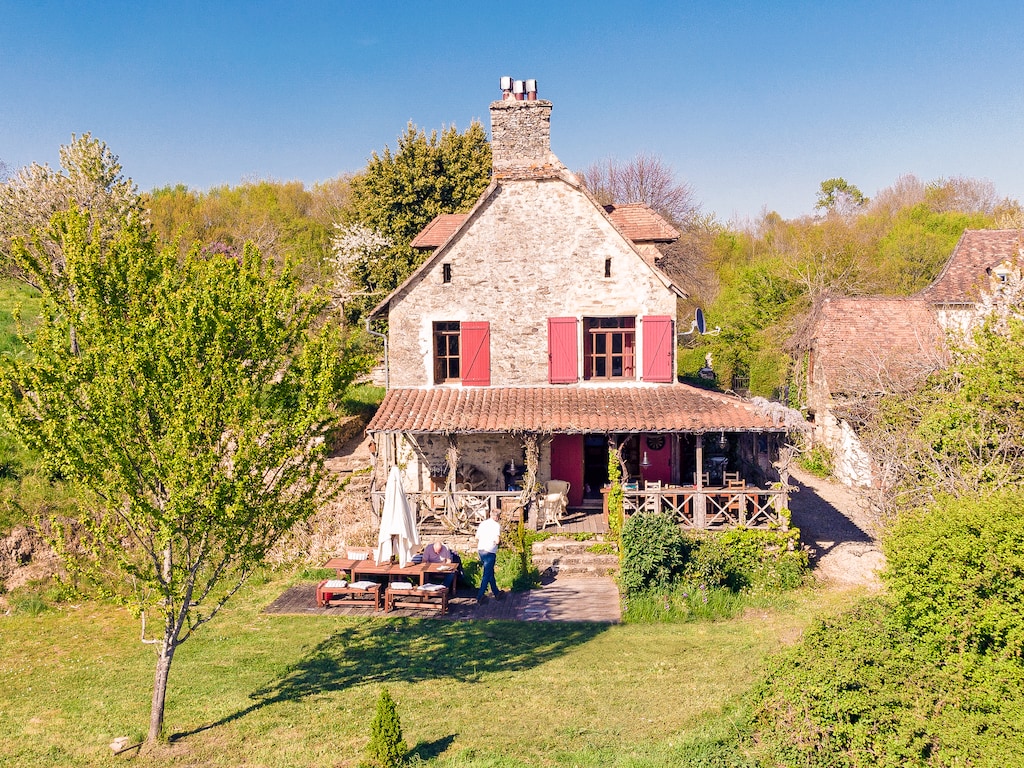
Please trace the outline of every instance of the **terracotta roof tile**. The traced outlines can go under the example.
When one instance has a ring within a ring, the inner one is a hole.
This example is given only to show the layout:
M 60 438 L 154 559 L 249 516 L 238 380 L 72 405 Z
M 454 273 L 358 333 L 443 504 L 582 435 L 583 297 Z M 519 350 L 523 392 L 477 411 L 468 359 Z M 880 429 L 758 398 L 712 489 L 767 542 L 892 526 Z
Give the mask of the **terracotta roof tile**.
M 437 216 L 424 227 L 409 244 L 414 248 L 423 249 L 431 249 L 439 247 L 445 243 L 451 235 L 459 229 L 468 217 L 469 213 L 459 213 L 455 214 L 442 214 Z
M 920 295 L 937 304 L 974 303 L 980 299 L 978 288 L 986 284 L 986 270 L 1007 261 L 1019 260 L 1024 242 L 1024 230 L 1018 229 L 1001 230 L 965 230 L 944 269 L 932 284 L 923 290 Z
M 681 384 L 666 386 L 594 387 L 445 387 L 396 389 L 390 390 L 367 428 L 367 432 L 425 432 L 450 433 L 492 432 L 578 433 L 639 432 L 706 432 L 728 430 L 784 432 L 787 428 L 756 405 L 736 397 L 715 393 Z
M 924 376 L 942 366 L 946 362 L 944 337 L 929 301 L 917 298 L 858 297 L 854 298 L 825 298 L 816 309 L 811 332 L 817 363 L 821 368 L 831 392 L 869 394 L 897 382 L 910 388 Z
M 680 233 L 661 216 L 644 203 L 631 203 L 622 205 L 608 205 L 604 207 L 610 219 L 623 234 L 634 242 L 671 242 L 679 238 Z

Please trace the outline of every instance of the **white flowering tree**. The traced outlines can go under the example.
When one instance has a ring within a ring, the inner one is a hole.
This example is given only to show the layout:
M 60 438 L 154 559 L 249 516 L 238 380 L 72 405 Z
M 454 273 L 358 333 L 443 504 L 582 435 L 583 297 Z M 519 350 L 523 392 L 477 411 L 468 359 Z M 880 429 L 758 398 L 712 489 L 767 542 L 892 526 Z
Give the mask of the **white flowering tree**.
M 71 143 L 60 148 L 61 170 L 53 170 L 47 165 L 32 164 L 19 170 L 0 184 L 0 273 L 21 280 L 41 290 L 47 282 L 50 288 L 64 280 L 64 261 L 60 238 L 46 236 L 54 214 L 68 210 L 73 204 L 88 220 L 90 227 L 97 228 L 101 241 L 108 242 L 126 222 L 145 222 L 145 209 L 136 186 L 130 178 L 124 178 L 119 160 L 104 142 L 86 133 L 79 137 L 73 135 Z M 40 263 L 29 270 L 14 260 L 14 242 L 19 239 L 35 243 L 30 256 Z

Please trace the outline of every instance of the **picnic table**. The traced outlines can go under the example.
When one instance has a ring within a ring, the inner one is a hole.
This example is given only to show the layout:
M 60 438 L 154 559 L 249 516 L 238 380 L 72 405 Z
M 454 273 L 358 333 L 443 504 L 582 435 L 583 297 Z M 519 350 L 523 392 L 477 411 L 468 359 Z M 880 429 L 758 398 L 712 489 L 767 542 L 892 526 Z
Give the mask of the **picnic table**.
M 457 582 L 453 580 L 450 590 L 428 587 L 427 577 L 433 574 L 446 576 L 457 570 L 457 565 L 446 563 L 410 563 L 405 566 L 390 562 L 378 563 L 370 559 L 330 558 L 323 568 L 334 569 L 340 577 L 353 581 L 383 578 L 384 610 L 391 610 L 398 602 L 413 607 L 438 607 L 442 613 L 447 611 L 449 597 L 454 595 Z M 412 583 L 412 589 L 393 588 L 392 583 Z

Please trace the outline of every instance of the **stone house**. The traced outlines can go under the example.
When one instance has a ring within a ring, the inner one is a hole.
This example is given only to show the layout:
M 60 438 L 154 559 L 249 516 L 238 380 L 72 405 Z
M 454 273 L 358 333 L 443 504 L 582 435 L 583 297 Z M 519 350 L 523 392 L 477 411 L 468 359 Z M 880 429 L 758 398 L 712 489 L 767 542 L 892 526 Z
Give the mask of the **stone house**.
M 626 475 L 639 481 L 678 484 L 700 483 L 713 453 L 720 460 L 711 467 L 742 469 L 753 481 L 777 478 L 772 464 L 786 429 L 774 415 L 743 400 L 676 383 L 676 302 L 686 294 L 655 265 L 657 245 L 679 237 L 673 227 L 644 204 L 602 207 L 550 150 L 551 102 L 537 99 L 535 91 L 522 99 L 506 97 L 490 105 L 493 161 L 492 180 L 470 212 L 437 217 L 412 242 L 430 253 L 420 267 L 372 311 L 372 318 L 388 319 L 386 361 L 390 389 L 367 430 L 374 440 L 380 474 L 396 463 L 404 468 L 406 489 L 429 494 L 455 486 L 499 493 L 555 479 L 569 482 L 568 506 L 601 508 L 601 489 L 608 480 L 609 446 L 620 449 Z
M 833 458 L 835 476 L 849 485 L 871 486 L 876 478 L 872 461 L 857 436 L 858 413 L 863 405 L 884 392 L 912 391 L 929 374 L 947 365 L 946 334 L 965 332 L 984 315 L 1008 281 L 1020 279 L 1019 261 L 1024 243 L 1024 230 L 965 230 L 940 274 L 928 287 L 912 297 L 824 297 L 815 305 L 805 332 L 795 345 L 805 366 L 806 403 L 814 441 L 828 448 Z

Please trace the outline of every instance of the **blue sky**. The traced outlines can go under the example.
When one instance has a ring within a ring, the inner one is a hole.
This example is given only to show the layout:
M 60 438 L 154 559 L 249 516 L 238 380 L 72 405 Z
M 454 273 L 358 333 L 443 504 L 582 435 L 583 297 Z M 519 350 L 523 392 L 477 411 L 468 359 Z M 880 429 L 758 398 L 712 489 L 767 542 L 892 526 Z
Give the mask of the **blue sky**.
M 107 142 L 142 190 L 180 182 L 198 190 L 258 178 L 315 182 L 361 168 L 372 151 L 394 144 L 408 121 L 428 129 L 480 119 L 489 130 L 487 105 L 499 96 L 498 77 L 537 78 L 541 97 L 553 101 L 552 149 L 573 170 L 610 155 L 625 161 L 639 152 L 658 154 L 691 186 L 705 209 L 728 221 L 755 217 L 766 207 L 789 217 L 811 212 L 820 181 L 842 175 L 870 196 L 906 172 L 927 180 L 960 175 L 992 180 L 1000 194 L 1024 199 L 1024 45 L 1024 4 L 1005 2 L 660 2 L 569 2 L 516 0 L 500 3 L 336 2 L 0 2 L 0 159 L 13 169 L 35 161 L 57 165 L 57 147 L 86 130 Z

